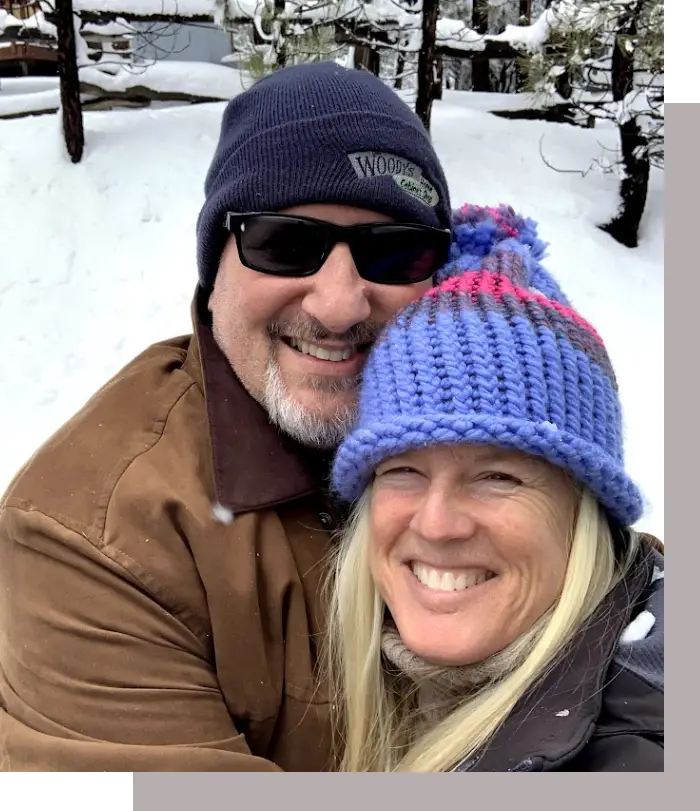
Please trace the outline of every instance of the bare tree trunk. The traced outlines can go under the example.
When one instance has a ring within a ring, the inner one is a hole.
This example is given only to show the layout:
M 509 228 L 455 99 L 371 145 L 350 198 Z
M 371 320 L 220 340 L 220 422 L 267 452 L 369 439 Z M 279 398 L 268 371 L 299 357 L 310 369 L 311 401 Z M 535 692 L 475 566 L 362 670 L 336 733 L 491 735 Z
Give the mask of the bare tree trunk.
M 435 91 L 436 75 L 436 34 L 439 11 L 439 0 L 423 0 L 422 27 L 422 43 L 418 59 L 417 95 L 415 111 L 424 123 L 426 129 L 430 129 L 431 112 Z
M 619 125 L 619 131 L 622 159 L 625 172 L 620 184 L 620 207 L 618 215 L 602 228 L 619 242 L 628 247 L 637 247 L 639 228 L 646 204 L 650 170 L 647 141 L 635 117 L 631 115 Z M 643 2 L 638 2 L 626 10 L 620 18 L 612 59 L 611 77 L 613 101 L 622 101 L 633 88 L 634 76 L 634 56 L 624 47 L 628 37 L 633 37 L 637 32 L 636 21 Z
M 519 25 L 523 26 L 531 24 L 532 18 L 532 0 L 519 0 Z M 527 71 L 523 69 L 521 59 L 515 59 L 516 83 L 516 92 L 523 91 L 527 83 Z
M 77 164 L 81 160 L 84 147 L 84 134 L 80 94 L 72 0 L 56 0 L 55 9 L 55 22 L 57 33 L 57 64 L 60 81 L 60 92 L 63 130 L 66 147 L 72 162 Z
M 472 60 L 472 90 L 478 92 L 491 92 L 490 75 L 490 64 L 489 59 L 481 56 L 475 55 Z M 472 28 L 479 33 L 484 35 L 488 33 L 488 0 L 474 0 L 472 12 Z

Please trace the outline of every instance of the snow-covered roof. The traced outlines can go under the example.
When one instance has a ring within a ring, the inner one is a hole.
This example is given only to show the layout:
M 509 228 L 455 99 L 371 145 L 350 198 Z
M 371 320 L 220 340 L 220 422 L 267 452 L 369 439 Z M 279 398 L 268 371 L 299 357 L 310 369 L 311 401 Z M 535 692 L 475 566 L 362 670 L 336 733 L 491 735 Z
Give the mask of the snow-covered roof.
M 76 12 L 92 12 L 96 14 L 117 14 L 166 17 L 223 19 L 225 3 L 226 18 L 232 21 L 251 19 L 260 16 L 264 7 L 264 0 L 73 0 L 73 7 Z M 407 14 L 395 0 L 341 0 L 337 3 L 330 3 L 326 0 L 287 0 L 281 17 L 292 18 L 301 16 L 310 21 L 334 20 L 340 18 L 350 20 L 360 18 L 379 23 L 397 23 L 405 17 L 416 17 L 416 14 Z
M 185 18 L 196 18 L 200 17 L 213 18 L 217 9 L 217 0 L 73 0 L 73 8 L 75 12 L 92 12 L 96 14 L 107 14 L 111 13 L 128 14 L 138 16 L 177 16 Z
M 84 23 L 81 29 L 81 33 L 85 33 L 94 34 L 107 37 L 131 36 L 137 33 L 135 28 L 121 18 L 107 23 Z

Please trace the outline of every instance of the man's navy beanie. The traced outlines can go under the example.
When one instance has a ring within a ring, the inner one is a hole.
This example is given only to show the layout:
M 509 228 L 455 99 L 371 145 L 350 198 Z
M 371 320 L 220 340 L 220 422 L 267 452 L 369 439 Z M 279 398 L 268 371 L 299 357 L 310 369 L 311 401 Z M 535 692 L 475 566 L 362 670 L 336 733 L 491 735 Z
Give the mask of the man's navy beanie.
M 200 286 L 211 291 L 228 234 L 224 228 L 225 212 L 240 213 L 280 210 L 291 206 L 314 203 L 337 203 L 387 214 L 396 220 L 449 229 L 451 223 L 448 185 L 424 124 L 392 89 L 367 71 L 342 67 L 334 62 L 317 62 L 284 68 L 262 79 L 229 103 L 223 116 L 219 142 L 205 181 L 205 201 L 197 222 L 197 249 Z

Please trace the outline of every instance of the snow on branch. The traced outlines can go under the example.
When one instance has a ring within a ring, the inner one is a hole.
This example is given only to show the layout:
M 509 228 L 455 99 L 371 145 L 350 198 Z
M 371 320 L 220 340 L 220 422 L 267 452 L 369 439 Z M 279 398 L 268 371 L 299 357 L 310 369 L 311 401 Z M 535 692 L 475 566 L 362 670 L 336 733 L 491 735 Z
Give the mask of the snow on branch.
M 123 19 L 119 18 L 113 21 L 99 24 L 87 22 L 82 26 L 81 30 L 82 34 L 89 33 L 97 34 L 106 37 L 130 37 L 136 34 L 137 30 Z

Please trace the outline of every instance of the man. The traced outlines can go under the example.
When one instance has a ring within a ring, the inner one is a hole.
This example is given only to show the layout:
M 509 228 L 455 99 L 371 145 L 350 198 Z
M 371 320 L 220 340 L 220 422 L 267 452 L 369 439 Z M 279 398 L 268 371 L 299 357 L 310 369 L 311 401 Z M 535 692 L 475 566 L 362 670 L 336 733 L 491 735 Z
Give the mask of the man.
M 324 769 L 329 759 L 328 694 L 316 670 L 323 629 L 322 560 L 339 517 L 325 488 L 330 453 L 353 419 L 358 377 L 377 330 L 401 306 L 424 290 L 449 249 L 450 204 L 444 175 L 422 124 L 395 94 L 370 74 L 325 63 L 286 69 L 264 79 L 230 103 L 224 115 L 218 147 L 205 183 L 206 198 L 197 226 L 199 283 L 193 306 L 193 335 L 151 346 L 108 383 L 27 463 L 4 496 L 0 514 L 0 758 L 3 770 L 235 771 Z

